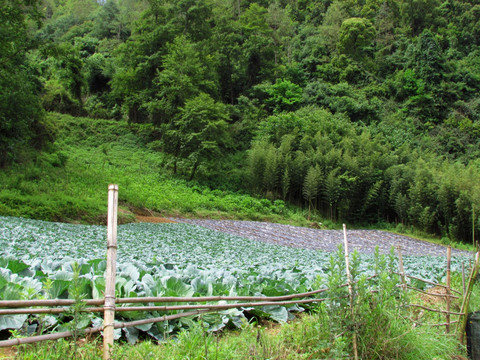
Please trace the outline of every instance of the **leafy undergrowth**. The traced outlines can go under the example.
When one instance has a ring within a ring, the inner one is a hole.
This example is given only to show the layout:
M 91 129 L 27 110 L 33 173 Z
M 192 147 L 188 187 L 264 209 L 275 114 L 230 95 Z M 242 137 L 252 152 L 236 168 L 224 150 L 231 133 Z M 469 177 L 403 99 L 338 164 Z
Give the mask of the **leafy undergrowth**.
M 273 201 L 225 190 L 216 190 L 172 176 L 166 169 L 167 164 L 162 153 L 155 150 L 155 142 L 149 143 L 152 127 L 109 120 L 97 120 L 50 113 L 47 118 L 56 136 L 56 141 L 49 150 L 39 154 L 34 162 L 15 165 L 0 172 L 0 216 L 19 216 L 41 220 L 100 224 L 106 222 L 108 184 L 114 183 L 119 185 L 119 199 L 125 211 L 130 207 L 151 210 L 162 214 L 277 221 L 304 225 L 308 223 L 302 211 L 279 200 Z M 122 222 L 134 222 L 134 217 L 128 212 L 120 213 Z

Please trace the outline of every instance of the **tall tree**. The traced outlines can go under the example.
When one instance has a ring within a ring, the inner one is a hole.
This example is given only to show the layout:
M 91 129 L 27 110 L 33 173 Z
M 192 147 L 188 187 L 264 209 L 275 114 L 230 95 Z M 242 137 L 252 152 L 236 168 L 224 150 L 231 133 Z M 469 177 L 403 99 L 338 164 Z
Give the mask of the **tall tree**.
M 40 2 L 29 0 L 0 0 L 0 134 L 0 167 L 5 165 L 17 157 L 20 147 L 24 145 L 33 137 L 35 128 L 39 125 L 42 115 L 38 94 L 40 89 L 32 67 L 28 62 L 26 56 L 27 52 L 32 49 L 34 45 L 28 31 L 28 27 L 33 24 L 39 25 L 41 15 L 38 9 Z
M 174 136 L 173 140 L 177 145 L 176 151 L 173 155 L 178 159 L 183 159 L 188 161 L 190 166 L 190 181 L 194 178 L 199 166 L 203 164 L 207 169 L 210 161 L 221 154 L 222 150 L 229 146 L 227 127 L 228 114 L 225 105 L 219 102 L 215 102 L 208 94 L 202 93 L 197 96 L 185 102 L 185 106 L 180 109 L 180 113 L 168 128 L 165 141 L 170 141 L 169 136 Z
M 340 53 L 350 56 L 355 60 L 361 60 L 366 54 L 368 47 L 372 47 L 375 34 L 375 30 L 372 24 L 368 19 L 362 18 L 348 18 L 342 24 L 339 33 L 339 40 L 337 46 Z
M 313 205 L 313 200 L 315 200 L 319 194 L 320 187 L 322 182 L 322 174 L 321 170 L 318 165 L 314 167 L 310 167 L 305 178 L 303 186 L 303 195 L 305 199 L 308 203 L 308 207 L 309 211 L 308 213 L 308 217 L 310 220 L 311 213 L 311 209 Z
M 202 92 L 215 96 L 217 88 L 216 72 L 211 57 L 207 56 L 201 52 L 197 46 L 182 35 L 176 38 L 173 43 L 167 45 L 168 53 L 163 59 L 163 71 L 158 71 L 154 80 L 156 95 L 151 102 L 145 104 L 151 117 L 151 121 L 157 125 L 164 123 L 168 123 L 178 112 L 180 107 L 184 106 L 186 101 L 196 96 Z

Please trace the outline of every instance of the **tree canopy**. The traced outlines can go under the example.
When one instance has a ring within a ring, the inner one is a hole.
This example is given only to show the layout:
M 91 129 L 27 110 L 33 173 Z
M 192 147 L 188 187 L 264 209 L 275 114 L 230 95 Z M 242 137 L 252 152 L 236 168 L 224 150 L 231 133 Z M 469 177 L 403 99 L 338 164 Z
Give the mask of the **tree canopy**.
M 42 131 L 42 110 L 151 125 L 153 131 L 145 141 L 153 141 L 165 155 L 165 166 L 177 174 L 213 185 L 223 178 L 223 186 L 291 202 L 323 216 L 355 222 L 389 221 L 418 227 L 448 237 L 466 239 L 479 221 L 478 185 L 473 180 L 479 171 L 480 139 L 480 5 L 474 1 L 454 0 L 388 0 L 376 1 L 339 0 L 310 2 L 298 0 L 245 1 L 194 0 L 58 0 L 1 0 L 0 32 L 0 167 L 19 160 L 22 147 L 42 144 L 45 137 L 55 137 Z

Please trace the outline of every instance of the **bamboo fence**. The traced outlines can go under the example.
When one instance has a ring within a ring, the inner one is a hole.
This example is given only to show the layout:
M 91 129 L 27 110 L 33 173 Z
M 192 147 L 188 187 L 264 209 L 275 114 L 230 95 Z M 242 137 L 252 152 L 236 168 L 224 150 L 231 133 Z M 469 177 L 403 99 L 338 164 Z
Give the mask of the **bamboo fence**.
M 107 235 L 107 258 L 106 287 L 104 299 L 86 299 L 81 301 L 86 305 L 78 311 L 104 313 L 104 326 L 84 329 L 81 334 L 89 335 L 103 331 L 104 341 L 104 359 L 110 359 L 113 342 L 113 330 L 153 323 L 166 321 L 234 308 L 246 308 L 275 305 L 280 306 L 323 302 L 326 298 L 308 298 L 331 290 L 327 288 L 301 293 L 270 297 L 266 296 L 231 296 L 181 297 L 151 297 L 115 298 L 115 282 L 117 239 L 116 240 L 117 223 L 118 185 L 109 185 L 109 197 Z M 476 259 L 470 273 L 469 280 L 462 293 L 451 288 L 450 269 L 451 247 L 447 251 L 447 280 L 445 285 L 405 274 L 400 246 L 398 247 L 399 271 L 401 286 L 405 292 L 409 289 L 432 296 L 445 297 L 446 305 L 446 310 L 435 309 L 416 304 L 409 304 L 410 307 L 416 307 L 429 311 L 445 314 L 445 323 L 439 324 L 428 324 L 432 326 L 445 326 L 447 334 L 455 322 L 462 342 L 467 318 L 466 310 L 474 280 L 478 272 L 480 251 L 476 255 Z M 49 299 L 47 300 L 16 300 L 0 301 L 0 315 L 31 314 L 57 314 L 72 310 L 68 307 L 75 304 L 75 300 L 69 299 Z M 182 313 L 126 322 L 114 322 L 115 312 L 124 312 L 127 311 L 148 311 L 152 312 L 187 311 Z M 0 347 L 28 344 L 48 340 L 54 340 L 75 335 L 71 331 L 0 341 Z M 354 301 L 353 281 L 350 272 L 347 233 L 344 224 L 344 245 L 347 282 L 338 287 L 348 287 L 352 323 L 355 324 Z M 417 288 L 407 285 L 407 278 L 418 280 L 431 285 L 446 288 L 445 294 L 428 293 Z M 462 304 L 460 312 L 452 312 L 450 308 L 450 299 L 457 299 L 462 296 Z M 161 306 L 157 303 L 171 303 L 174 302 L 195 302 L 197 305 L 169 305 Z M 353 342 L 355 359 L 358 359 L 356 332 L 354 325 Z M 209 302 L 230 301 L 234 303 L 227 304 L 209 303 Z M 458 320 L 451 321 L 451 315 L 459 316 Z M 148 304 L 144 306 L 132 306 L 132 304 Z M 42 306 L 45 308 L 30 308 Z M 373 279 L 375 275 L 366 279 Z M 452 295 L 453 292 L 461 296 Z

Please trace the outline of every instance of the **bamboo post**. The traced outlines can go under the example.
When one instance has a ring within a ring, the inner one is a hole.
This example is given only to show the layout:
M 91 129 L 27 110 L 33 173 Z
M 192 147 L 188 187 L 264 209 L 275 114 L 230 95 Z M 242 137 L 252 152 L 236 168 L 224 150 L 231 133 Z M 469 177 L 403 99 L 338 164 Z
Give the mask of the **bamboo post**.
M 349 259 L 348 244 L 346 226 L 347 225 L 343 224 L 344 242 L 344 247 L 346 267 L 347 281 L 349 293 L 350 303 L 350 307 L 353 325 L 354 326 L 353 331 L 353 344 L 354 356 L 355 360 L 358 360 L 357 337 L 356 334 L 355 315 L 354 310 L 354 297 L 351 274 L 349 267 Z
M 397 245 L 397 249 L 399 262 L 399 268 L 402 285 L 402 286 L 405 294 L 406 296 L 407 290 L 406 278 L 404 269 L 402 253 L 401 254 L 401 249 L 400 245 Z
M 447 264 L 446 285 L 446 317 L 446 333 L 448 334 L 450 331 L 450 311 L 451 299 L 450 295 L 451 277 L 451 246 L 447 246 Z
M 472 239 L 474 248 L 476 247 L 475 234 L 475 212 L 474 205 L 472 202 Z
M 118 200 L 118 185 L 109 185 L 108 190 L 108 209 L 107 232 L 107 261 L 105 285 L 104 319 L 103 332 L 103 359 L 108 360 L 111 358 L 111 352 L 114 342 L 114 327 L 115 305 L 115 292 L 116 270 L 117 240 L 117 222 Z
M 462 303 L 460 311 L 462 313 L 464 313 L 463 318 L 458 322 L 457 326 L 457 330 L 459 334 L 459 339 L 460 343 L 464 343 L 465 330 L 467 322 L 468 316 L 468 309 L 470 298 L 470 296 L 476 276 L 478 275 L 479 267 L 480 255 L 480 251 L 477 251 L 475 261 L 472 267 L 466 289 Z
M 465 294 L 466 290 L 466 286 L 465 269 L 465 264 L 463 260 L 462 263 L 462 282 L 463 294 Z

